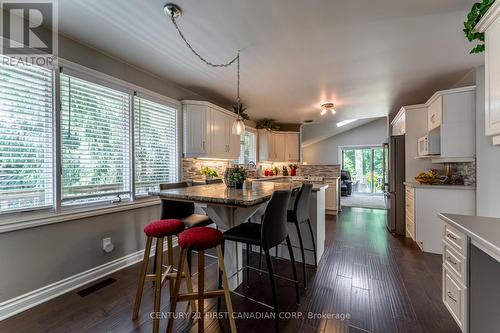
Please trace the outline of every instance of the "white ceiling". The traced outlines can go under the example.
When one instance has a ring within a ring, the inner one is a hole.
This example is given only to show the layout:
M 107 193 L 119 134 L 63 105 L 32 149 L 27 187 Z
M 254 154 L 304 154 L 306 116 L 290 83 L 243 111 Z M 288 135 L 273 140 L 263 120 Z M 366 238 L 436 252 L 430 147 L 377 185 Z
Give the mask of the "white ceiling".
M 482 56 L 468 54 L 470 47 L 461 30 L 466 13 L 475 0 L 249 0 L 242 1 L 225 0 L 177 0 L 185 13 L 177 22 L 193 46 L 213 62 L 223 62 L 233 57 L 237 50 L 241 48 L 241 95 L 251 117 L 255 119 L 269 117 L 282 122 L 298 122 L 309 119 L 321 122 L 384 116 L 404 105 L 424 102 L 435 90 L 447 88 L 472 68 L 482 63 Z M 236 68 L 218 69 L 209 68 L 193 56 L 180 39 L 172 24 L 162 11 L 167 0 L 59 0 L 59 31 L 70 37 L 159 76 L 167 78 L 224 106 L 230 105 L 235 98 Z M 319 117 L 319 104 L 332 101 L 337 105 L 337 116 Z

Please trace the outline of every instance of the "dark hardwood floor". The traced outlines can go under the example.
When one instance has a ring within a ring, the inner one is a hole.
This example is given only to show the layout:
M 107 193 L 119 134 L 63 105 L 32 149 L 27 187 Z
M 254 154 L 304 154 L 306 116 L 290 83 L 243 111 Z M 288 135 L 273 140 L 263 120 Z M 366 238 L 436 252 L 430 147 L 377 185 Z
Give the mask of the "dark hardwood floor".
M 325 252 L 316 271 L 309 267 L 310 279 L 308 289 L 302 292 L 300 307 L 295 304 L 293 283 L 278 279 L 277 287 L 281 310 L 302 317 L 280 321 L 282 332 L 377 332 L 384 333 L 399 332 L 418 333 L 461 332 L 441 302 L 441 256 L 421 253 L 414 244 L 404 238 L 391 236 L 385 229 L 385 211 L 354 208 L 346 208 L 338 219 L 328 217 L 326 228 L 327 235 Z M 81 297 L 77 292 L 87 288 L 87 286 L 61 296 L 1 322 L 0 332 L 152 332 L 152 323 L 149 316 L 152 306 L 152 288 L 146 288 L 139 319 L 133 322 L 131 315 L 139 267 L 135 265 L 108 276 L 116 280 L 103 283 L 103 287 Z M 273 332 L 273 320 L 258 318 L 271 313 L 269 308 L 232 294 L 233 305 L 239 316 L 249 316 L 253 318 L 237 320 L 238 332 Z M 267 275 L 250 271 L 250 288 L 240 287 L 237 291 L 271 305 L 271 294 Z M 205 321 L 206 332 L 229 332 L 227 320 L 207 317 Z M 206 257 L 206 285 L 215 288 L 217 267 L 214 258 Z M 189 320 L 176 319 L 174 332 L 196 331 L 196 326 Z M 292 276 L 289 262 L 279 260 L 276 264 L 278 274 L 285 276 Z M 164 288 L 161 310 L 168 311 L 168 288 Z M 212 314 L 215 309 L 215 300 L 206 300 L 204 310 Z M 258 255 L 254 254 L 251 259 L 253 265 L 257 265 Z M 162 320 L 160 329 L 163 333 L 166 328 L 166 320 Z M 194 255 L 193 265 L 195 273 L 197 267 Z M 178 309 L 186 309 L 183 303 Z

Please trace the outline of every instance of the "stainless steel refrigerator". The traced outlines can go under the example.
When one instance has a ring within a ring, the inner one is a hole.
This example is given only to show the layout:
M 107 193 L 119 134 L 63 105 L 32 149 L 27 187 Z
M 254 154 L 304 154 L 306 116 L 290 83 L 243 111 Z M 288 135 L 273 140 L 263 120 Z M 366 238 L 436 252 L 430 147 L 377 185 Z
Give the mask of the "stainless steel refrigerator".
M 404 184 L 405 180 L 405 135 L 400 136 L 391 136 L 389 140 L 388 150 L 388 182 L 385 191 L 386 201 L 388 210 L 387 219 L 387 227 L 390 232 L 399 235 L 405 235 L 406 231 L 406 226 L 405 222 L 406 218 L 405 203 L 405 188 Z

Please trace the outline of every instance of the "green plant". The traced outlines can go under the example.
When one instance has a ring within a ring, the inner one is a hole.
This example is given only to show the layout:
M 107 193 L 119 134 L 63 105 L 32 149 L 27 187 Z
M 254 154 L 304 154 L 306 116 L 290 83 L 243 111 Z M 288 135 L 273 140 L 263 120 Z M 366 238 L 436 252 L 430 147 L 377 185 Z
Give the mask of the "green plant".
M 274 121 L 275 120 L 264 118 L 265 119 L 258 120 L 256 123 L 257 130 L 258 129 L 276 130 L 280 128 L 279 127 Z
M 247 108 L 241 103 L 237 104 L 232 106 L 234 113 L 238 114 L 239 112 L 240 117 L 244 120 L 248 120 L 250 119 L 247 113 L 246 112 Z
M 485 41 L 484 33 L 474 32 L 474 28 L 488 10 L 493 4 L 496 0 L 484 0 L 481 2 L 475 3 L 468 14 L 467 19 L 464 23 L 464 28 L 463 30 L 467 39 L 471 42 L 476 40 L 481 42 L 473 48 L 470 52 L 471 54 L 484 52 L 485 48 L 484 39 Z
M 238 184 L 243 184 L 243 183 L 247 177 L 247 171 L 244 167 L 236 166 L 235 167 L 231 167 L 228 172 L 229 181 L 233 184 L 233 185 L 238 186 Z
M 208 167 L 204 167 L 201 169 L 201 173 L 207 177 L 218 177 L 218 174 L 216 170 L 212 168 Z

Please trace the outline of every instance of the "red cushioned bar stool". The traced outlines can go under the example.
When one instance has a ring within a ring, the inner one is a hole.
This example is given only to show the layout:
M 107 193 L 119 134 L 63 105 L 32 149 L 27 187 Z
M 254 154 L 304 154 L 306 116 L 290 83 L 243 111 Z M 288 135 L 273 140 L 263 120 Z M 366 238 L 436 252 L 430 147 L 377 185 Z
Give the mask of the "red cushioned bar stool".
M 133 320 L 138 318 L 145 281 L 153 281 L 155 290 L 154 293 L 154 306 L 153 311 L 158 314 L 160 310 L 161 291 L 162 286 L 167 279 L 169 282 L 169 290 L 171 296 L 173 290 L 175 278 L 185 278 L 188 291 L 192 292 L 192 285 L 189 274 L 183 271 L 182 266 L 176 274 L 173 269 L 174 262 L 173 255 L 173 237 L 185 230 L 185 225 L 181 220 L 175 219 L 164 219 L 155 221 L 148 224 L 144 229 L 147 239 L 145 248 L 143 261 L 141 266 L 133 313 Z M 150 251 L 152 244 L 154 238 L 156 241 L 156 247 L 154 272 L 151 274 L 147 274 L 150 255 Z M 163 257 L 163 250 L 164 238 L 167 238 L 167 266 L 164 272 Z M 153 321 L 153 332 L 159 332 L 159 320 L 160 316 L 155 315 Z M 192 311 L 196 311 L 195 302 L 190 302 Z
M 185 230 L 178 237 L 178 243 L 181 249 L 177 276 L 173 293 L 171 297 L 171 312 L 175 314 L 177 302 L 198 300 L 198 332 L 204 332 L 204 299 L 218 297 L 219 298 L 224 297 L 229 316 L 230 329 L 232 333 L 236 333 L 236 328 L 235 321 L 233 317 L 233 311 L 228 284 L 227 276 L 225 271 L 224 260 L 221 244 L 223 239 L 223 235 L 219 230 L 208 227 L 198 227 Z M 181 280 L 181 273 L 185 266 L 187 251 L 194 250 L 198 252 L 198 290 L 196 293 L 189 290 L 189 287 L 187 293 L 179 293 Z M 204 281 L 205 259 L 204 255 L 205 251 L 215 247 L 218 260 L 219 268 L 219 277 L 222 283 L 222 289 L 210 290 L 205 290 L 204 285 Z M 172 332 L 173 324 L 172 318 L 168 320 L 167 333 Z

